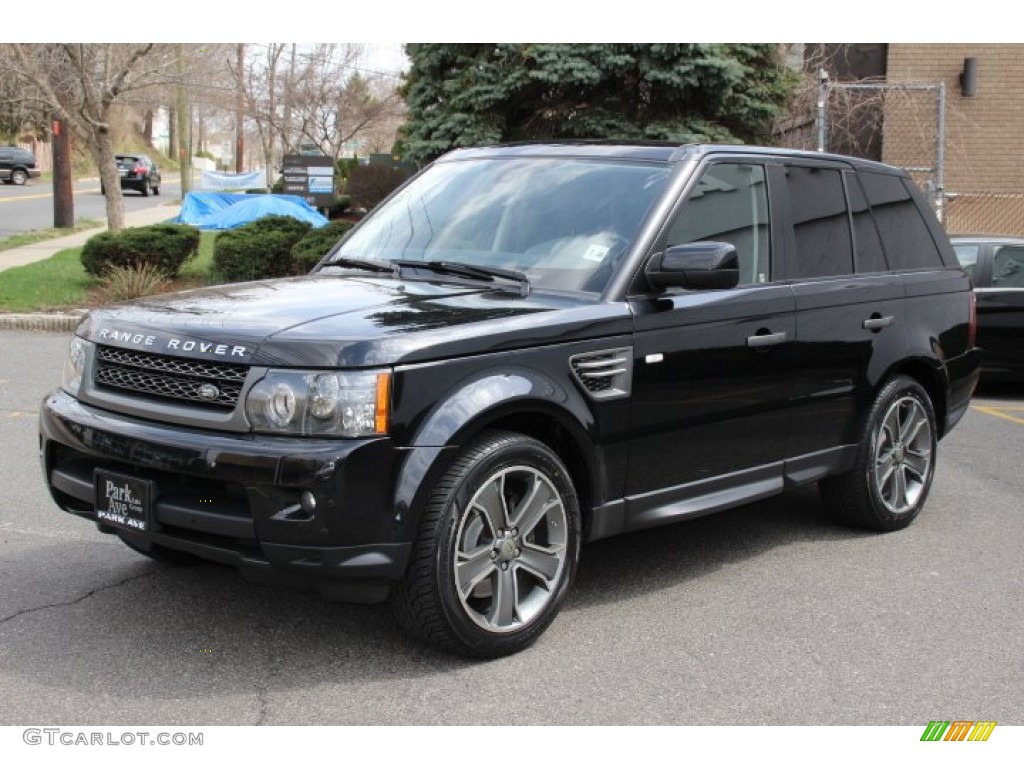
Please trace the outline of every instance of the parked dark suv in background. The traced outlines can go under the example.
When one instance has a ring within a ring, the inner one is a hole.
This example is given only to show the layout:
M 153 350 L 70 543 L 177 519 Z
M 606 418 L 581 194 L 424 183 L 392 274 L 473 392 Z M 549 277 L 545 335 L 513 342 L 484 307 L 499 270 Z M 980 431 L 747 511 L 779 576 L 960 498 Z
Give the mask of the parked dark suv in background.
M 7 184 L 24 185 L 29 178 L 39 178 L 41 174 L 35 155 L 30 151 L 19 147 L 5 146 L 0 148 L 0 180 Z
M 951 237 L 952 245 L 961 264 L 972 279 L 977 299 L 978 329 L 978 345 L 983 351 L 982 368 L 985 378 L 1024 379 L 1024 238 L 986 235 L 964 235 Z
M 161 177 L 158 167 L 152 159 L 145 155 L 116 155 L 115 159 L 119 170 L 121 189 L 132 189 L 138 191 L 144 196 L 148 196 L 152 192 L 155 196 L 160 194 Z M 101 182 L 101 194 L 105 194 L 105 189 Z
M 935 473 L 937 443 L 963 417 L 979 375 L 971 287 L 942 230 L 908 175 L 892 167 L 833 155 L 737 146 L 563 143 L 470 149 L 450 153 L 417 175 L 350 232 L 309 276 L 213 287 L 95 310 L 74 333 L 62 386 L 43 402 L 40 420 L 44 476 L 57 503 L 154 559 L 198 557 L 314 585 L 330 598 L 390 602 L 401 625 L 432 645 L 487 658 L 517 651 L 535 640 L 553 620 L 571 585 L 583 542 L 707 514 L 817 481 L 825 507 L 845 522 L 885 532 L 904 528 L 922 511 Z

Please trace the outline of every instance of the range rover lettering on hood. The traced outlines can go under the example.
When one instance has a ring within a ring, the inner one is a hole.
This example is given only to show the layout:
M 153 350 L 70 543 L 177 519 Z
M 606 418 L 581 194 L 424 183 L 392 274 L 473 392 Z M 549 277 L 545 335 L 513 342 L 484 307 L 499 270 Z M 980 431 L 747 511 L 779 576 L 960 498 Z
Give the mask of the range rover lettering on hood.
M 250 355 L 250 349 L 245 346 L 183 338 L 164 334 L 104 328 L 98 329 L 94 337 L 96 341 L 116 342 L 120 344 L 143 348 L 159 353 L 195 356 L 213 356 L 230 359 L 237 362 L 247 361 Z

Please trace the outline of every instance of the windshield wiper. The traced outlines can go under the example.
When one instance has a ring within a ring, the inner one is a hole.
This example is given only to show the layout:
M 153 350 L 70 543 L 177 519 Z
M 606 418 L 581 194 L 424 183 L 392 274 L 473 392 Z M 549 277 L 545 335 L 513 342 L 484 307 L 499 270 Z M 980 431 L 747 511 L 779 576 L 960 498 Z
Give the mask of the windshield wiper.
M 521 272 L 493 267 L 486 267 L 450 261 L 430 261 L 424 262 L 412 260 L 393 260 L 392 263 L 400 267 L 406 267 L 414 269 L 427 269 L 438 274 L 443 274 L 493 282 L 497 279 L 515 283 L 516 293 L 523 297 L 529 296 L 531 284 L 526 275 Z M 495 285 L 495 289 L 507 289 L 509 286 Z
M 336 266 L 346 268 L 362 269 L 368 271 L 386 273 L 397 274 L 397 268 L 393 262 L 387 262 L 349 257 L 337 257 L 323 264 L 324 267 L 331 266 Z

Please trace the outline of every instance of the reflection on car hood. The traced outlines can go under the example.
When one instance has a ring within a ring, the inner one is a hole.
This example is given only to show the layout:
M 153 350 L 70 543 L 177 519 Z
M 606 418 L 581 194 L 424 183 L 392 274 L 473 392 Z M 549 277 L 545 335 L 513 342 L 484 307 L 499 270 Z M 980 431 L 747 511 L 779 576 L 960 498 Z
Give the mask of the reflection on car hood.
M 600 304 L 586 298 L 536 293 L 525 299 L 479 287 L 436 282 L 406 282 L 387 278 L 316 275 L 305 277 L 236 284 L 156 296 L 92 311 L 77 333 L 97 342 L 158 353 L 196 357 L 220 355 L 220 359 L 251 364 L 320 367 L 389 365 L 495 351 L 598 335 L 611 335 L 630 331 L 629 313 L 624 305 Z

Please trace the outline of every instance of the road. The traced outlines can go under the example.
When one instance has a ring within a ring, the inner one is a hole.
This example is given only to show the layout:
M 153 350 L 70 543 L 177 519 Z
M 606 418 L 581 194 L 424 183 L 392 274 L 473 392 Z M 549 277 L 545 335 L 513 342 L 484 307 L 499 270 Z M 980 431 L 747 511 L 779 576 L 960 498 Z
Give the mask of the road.
M 1003 724 L 1024 724 L 1024 614 L 1021 610 L 1024 473 L 1020 472 L 1024 417 L 1022 389 L 984 391 L 961 425 L 942 443 L 933 493 L 920 519 L 906 531 L 878 536 L 835 526 L 824 517 L 814 488 L 691 522 L 586 546 L 575 589 L 559 618 L 535 646 L 511 658 L 476 664 L 428 650 L 399 634 L 384 608 L 327 604 L 312 595 L 250 584 L 220 566 L 177 568 L 155 565 L 55 507 L 44 490 L 36 456 L 38 403 L 46 390 L 59 381 L 65 335 L 0 331 L 0 702 L 0 724 L 690 724 L 924 725 L 935 719 L 991 719 Z
M 23 232 L 53 227 L 53 199 L 51 182 L 36 179 L 23 186 L 0 184 L 0 239 Z M 100 193 L 99 179 L 75 181 L 74 189 L 75 219 L 89 218 L 102 222 L 106 221 L 105 199 Z M 170 200 L 180 199 L 180 183 L 175 176 L 165 180 L 160 189 L 160 196 L 142 197 L 137 191 L 127 190 L 123 193 L 126 212 L 157 206 Z

